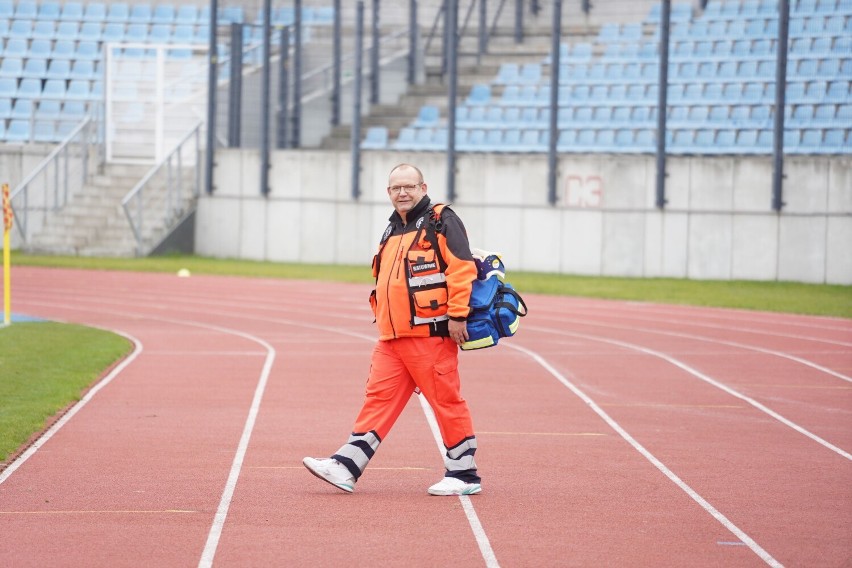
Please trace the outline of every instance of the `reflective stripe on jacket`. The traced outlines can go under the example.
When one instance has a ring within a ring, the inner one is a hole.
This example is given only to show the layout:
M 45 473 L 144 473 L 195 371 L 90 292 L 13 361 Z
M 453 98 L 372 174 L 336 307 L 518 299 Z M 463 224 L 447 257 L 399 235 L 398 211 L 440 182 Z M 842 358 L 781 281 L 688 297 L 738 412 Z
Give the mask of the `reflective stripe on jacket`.
M 469 313 L 469 302 L 473 281 L 476 277 L 476 266 L 471 255 L 464 225 L 451 209 L 443 206 L 434 239 L 441 254 L 437 254 L 428 236 L 431 206 L 427 195 L 407 214 L 408 221 L 404 226 L 398 213 L 394 211 L 373 263 L 374 275 L 377 279 L 374 294 L 371 299 L 381 340 L 406 337 L 447 336 L 447 318 L 464 321 Z M 441 271 L 441 260 L 446 263 L 446 268 Z

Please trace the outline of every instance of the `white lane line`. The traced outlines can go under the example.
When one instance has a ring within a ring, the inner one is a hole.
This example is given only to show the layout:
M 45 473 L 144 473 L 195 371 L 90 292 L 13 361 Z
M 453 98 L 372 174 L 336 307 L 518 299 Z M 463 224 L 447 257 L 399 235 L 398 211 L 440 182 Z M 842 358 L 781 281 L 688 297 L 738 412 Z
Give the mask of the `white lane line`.
M 490 568 L 498 568 L 499 564 L 497 560 L 488 538 L 480 522 L 471 502 L 471 497 L 467 495 L 460 495 L 459 498 L 468 521 L 487 567 Z M 446 451 L 441 437 L 439 428 L 433 411 L 423 395 L 417 395 L 419 401 L 424 413 L 442 458 Z
M 629 331 L 655 334 L 696 340 L 708 343 L 727 345 L 746 350 L 754 351 L 787 359 L 812 368 L 818 371 L 831 375 L 848 382 L 852 382 L 852 377 L 840 373 L 811 361 L 783 352 L 763 348 L 741 343 L 710 338 L 703 336 L 653 329 L 602 323 L 598 321 L 572 319 L 571 322 L 610 329 L 617 329 Z M 538 328 L 544 331 L 549 328 Z M 817 342 L 821 340 L 810 339 Z
M 507 343 L 509 347 L 524 353 L 534 360 L 583 401 L 626 441 L 632 446 L 659 470 L 720 523 L 753 551 L 767 564 L 774 567 L 784 566 L 775 559 L 744 532 L 681 479 L 671 470 L 636 440 L 587 395 L 566 378 L 543 358 L 535 352 L 519 346 Z
M 224 490 L 199 563 L 199 568 L 204 568 L 212 566 L 214 558 L 240 473 L 251 436 L 254 427 L 276 352 L 274 348 L 263 340 L 242 332 L 236 332 L 235 334 L 255 341 L 267 348 L 267 356 L 255 392 L 249 412 Z
M 616 340 L 560 330 L 543 328 L 534 328 L 540 331 L 544 331 L 548 333 L 582 338 L 606 343 L 637 351 L 660 358 L 681 369 L 703 381 L 729 394 L 744 401 L 787 426 L 811 439 L 848 460 L 852 460 L 852 454 L 834 445 L 755 400 L 719 382 L 678 360 L 663 353 L 644 347 Z
M 276 354 L 275 349 L 265 341 L 248 333 L 219 326 L 192 321 L 158 317 L 143 314 L 94 309 L 43 302 L 28 302 L 30 304 L 76 310 L 85 312 L 115 315 L 143 320 L 157 321 L 206 329 L 241 337 L 259 344 L 265 348 L 267 353 L 243 430 L 215 516 L 199 563 L 199 567 L 211 567 L 236 486 L 267 382 Z M 124 368 L 127 364 L 122 364 L 116 371 Z M 107 382 L 103 381 L 98 387 Z
M 92 388 L 88 392 L 28 448 L 5 469 L 0 474 L 0 484 L 10 477 L 14 472 L 46 443 L 102 389 L 115 379 L 124 369 L 134 361 L 143 350 L 143 345 L 139 340 L 121 331 L 102 328 L 95 326 L 87 326 L 92 328 L 104 329 L 128 339 L 134 346 L 133 351 L 122 361 L 105 377 Z
M 210 315 L 218 315 L 225 316 L 232 319 L 236 318 L 262 322 L 297 326 L 329 332 L 365 340 L 372 343 L 376 341 L 376 337 L 357 332 L 353 332 L 339 327 L 335 327 L 305 323 L 301 321 L 252 316 L 241 313 L 237 314 L 226 312 L 222 312 L 205 309 L 203 314 Z M 471 503 L 469 496 L 461 496 L 463 507 L 476 539 L 484 558 L 489 568 L 497 568 L 499 565 L 490 546 L 488 539 Z M 31 302 L 29 303 L 40 305 L 58 307 L 68 307 L 63 305 L 38 302 Z M 184 322 L 180 322 L 180 320 L 169 320 L 163 319 L 163 321 L 176 321 L 190 325 L 196 325 L 207 328 L 206 324 L 200 324 Z M 131 314 L 135 317 L 157 320 L 162 320 L 154 316 L 140 316 L 136 314 Z M 439 433 L 437 439 L 442 457 L 444 453 L 443 443 L 440 439 Z M 434 425 L 430 424 L 434 435 L 438 431 L 436 422 Z M 212 555 L 209 564 L 205 564 L 199 563 L 199 566 L 212 566 Z M 122 315 L 132 315 L 119 312 L 104 312 Z M 221 532 L 222 527 L 218 526 L 219 535 L 216 536 L 217 542 Z M 180 307 L 181 311 L 193 311 L 184 307 Z M 205 554 L 210 543 L 210 537 L 208 537 L 208 546 L 205 546 Z M 484 539 L 486 548 L 484 549 L 480 538 Z M 223 493 L 222 504 L 227 496 Z M 208 326 L 215 329 L 224 329 L 214 326 Z M 244 335 L 239 332 L 230 331 L 239 335 Z M 228 495 L 228 505 L 229 503 L 232 495 Z M 493 564 L 488 564 L 491 560 L 488 559 L 493 558 Z M 215 542 L 212 546 L 214 547 L 212 552 L 215 553 Z M 114 305 L 122 302 L 113 301 Z M 213 532 L 213 528 L 211 528 L 211 536 Z M 427 415 L 427 422 L 429 419 L 429 415 Z M 202 563 L 204 560 L 204 556 L 202 556 Z M 224 524 L 224 517 L 221 522 Z M 84 308 L 74 308 L 82 310 Z M 263 343 L 269 348 L 268 344 Z M 220 502 L 220 508 L 223 506 Z M 219 513 L 217 510 L 217 518 Z

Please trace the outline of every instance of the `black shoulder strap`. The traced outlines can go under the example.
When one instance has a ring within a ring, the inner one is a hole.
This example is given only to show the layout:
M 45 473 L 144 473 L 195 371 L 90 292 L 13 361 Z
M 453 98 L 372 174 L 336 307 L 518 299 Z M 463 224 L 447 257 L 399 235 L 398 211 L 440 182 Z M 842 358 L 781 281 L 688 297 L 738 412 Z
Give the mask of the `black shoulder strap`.
M 437 234 L 441 232 L 443 228 L 443 224 L 440 215 L 445 205 L 440 203 L 432 206 L 429 211 L 429 218 L 425 237 L 435 251 L 441 272 L 446 272 L 447 264 L 440 251 L 437 240 Z

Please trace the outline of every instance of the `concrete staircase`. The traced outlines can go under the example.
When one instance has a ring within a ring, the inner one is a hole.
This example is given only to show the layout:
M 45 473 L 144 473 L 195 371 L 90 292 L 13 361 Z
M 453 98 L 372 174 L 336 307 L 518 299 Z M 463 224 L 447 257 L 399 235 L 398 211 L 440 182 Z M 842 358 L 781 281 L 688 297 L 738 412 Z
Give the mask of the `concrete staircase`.
M 24 249 L 32 253 L 61 254 L 79 256 L 109 256 L 127 257 L 137 255 L 137 243 L 121 203 L 126 194 L 149 172 L 150 166 L 106 165 L 102 172 L 98 173 L 76 194 L 71 197 L 65 208 L 49 215 L 42 230 L 30 238 Z M 175 220 L 161 219 L 153 212 L 163 210 L 165 201 L 164 191 L 155 185 L 148 188 L 148 197 L 145 203 L 147 224 L 143 236 L 147 246 L 152 247 L 167 234 Z M 188 211 L 192 204 L 187 203 L 184 208 Z

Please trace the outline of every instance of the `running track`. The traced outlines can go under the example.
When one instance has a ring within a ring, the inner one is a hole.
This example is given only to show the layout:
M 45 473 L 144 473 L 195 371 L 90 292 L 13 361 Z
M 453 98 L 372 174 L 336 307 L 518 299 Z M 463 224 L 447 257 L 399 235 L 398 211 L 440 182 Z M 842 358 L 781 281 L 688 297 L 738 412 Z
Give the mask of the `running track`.
M 852 566 L 852 321 L 739 311 L 525 295 L 530 311 L 518 335 L 494 349 L 461 354 L 463 390 L 475 416 L 484 493 L 471 497 L 431 498 L 425 489 L 442 476 L 442 460 L 426 409 L 415 395 L 351 496 L 318 481 L 300 465 L 303 455 L 329 455 L 344 442 L 361 401 L 374 334 L 367 302 L 368 285 L 47 269 L 18 267 L 12 271 L 15 312 L 112 329 L 134 341 L 134 352 L 0 476 L 0 566 L 507 566 Z

